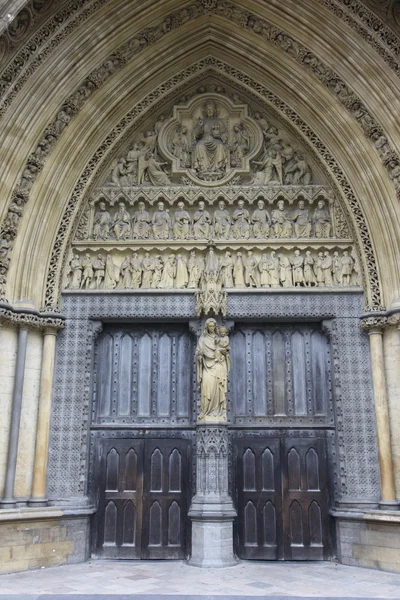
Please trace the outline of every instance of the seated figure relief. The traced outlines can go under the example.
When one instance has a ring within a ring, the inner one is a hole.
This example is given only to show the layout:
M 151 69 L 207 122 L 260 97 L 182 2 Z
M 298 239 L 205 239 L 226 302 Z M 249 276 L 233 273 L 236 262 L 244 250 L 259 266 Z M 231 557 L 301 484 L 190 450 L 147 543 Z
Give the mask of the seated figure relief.
M 238 240 L 278 238 L 328 238 L 332 236 L 332 221 L 329 208 L 321 198 L 311 216 L 304 200 L 300 199 L 295 207 L 286 207 L 284 200 L 278 200 L 270 212 L 266 209 L 264 200 L 258 198 L 255 210 L 251 214 L 243 198 L 239 198 L 236 205 L 228 209 L 224 200 L 220 200 L 212 216 L 206 208 L 203 199 L 189 211 L 182 199 L 177 202 L 176 209 L 171 215 L 161 199 L 155 209 L 147 210 L 142 199 L 138 203 L 137 210 L 128 211 L 125 201 L 119 200 L 114 214 L 106 205 L 104 199 L 99 201 L 98 209 L 94 209 L 91 239 L 96 240 L 109 240 L 124 241 L 129 239 L 144 240 L 166 240 L 170 239 L 181 240 Z
M 192 167 L 198 174 L 215 173 L 224 173 L 228 166 L 229 162 L 229 158 L 227 146 L 228 138 L 228 133 L 223 120 L 218 117 L 218 107 L 215 101 L 208 101 L 203 107 L 203 117 L 199 118 L 193 130 L 193 134 L 195 141 L 192 158 Z

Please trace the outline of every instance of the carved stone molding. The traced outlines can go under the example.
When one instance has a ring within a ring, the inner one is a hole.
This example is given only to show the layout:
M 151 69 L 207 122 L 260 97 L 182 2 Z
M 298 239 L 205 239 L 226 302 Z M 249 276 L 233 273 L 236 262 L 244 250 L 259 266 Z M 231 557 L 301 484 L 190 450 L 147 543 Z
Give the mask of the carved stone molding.
M 284 33 L 271 26 L 265 19 L 260 19 L 247 12 L 236 9 L 229 5 L 217 3 L 208 9 L 238 22 L 242 26 L 254 31 L 257 35 L 261 34 L 265 40 L 280 48 L 312 71 L 333 92 L 358 121 L 367 135 L 371 137 L 400 194 L 400 158 L 395 154 L 381 128 L 374 120 L 362 103 L 338 77 L 335 73 L 304 47 Z M 87 99 L 98 85 L 111 75 L 139 50 L 144 48 L 149 43 L 150 35 L 134 38 L 139 41 L 137 47 L 131 42 L 112 55 L 78 90 L 62 107 L 55 120 L 47 129 L 37 148 L 35 155 L 28 161 L 19 186 L 14 191 L 14 199 L 20 194 L 25 195 L 29 190 L 42 166 L 41 162 L 50 150 L 51 146 L 68 124 L 73 115 Z M 172 22 L 176 28 L 183 16 L 179 10 L 175 15 L 179 19 L 174 21 L 171 16 L 166 18 L 161 25 L 155 28 L 153 42 L 157 40 L 172 28 Z M 188 12 L 189 18 L 197 18 L 201 13 L 203 9 L 192 9 L 192 13 Z M 146 40 L 144 44 L 140 44 L 140 39 Z M 17 217 L 15 225 L 19 224 Z M 27 200 L 19 196 L 23 199 L 23 204 Z
M 262 86 L 236 69 L 214 59 L 206 59 L 187 69 L 187 76 L 201 74 L 203 68 L 212 66 L 220 71 L 218 76 L 222 78 L 227 77 L 236 80 L 236 85 L 240 86 L 242 81 L 247 84 L 247 89 L 242 93 L 249 95 L 248 87 L 258 90 L 253 95 L 259 102 L 260 96 L 281 111 L 299 127 L 302 133 L 317 149 L 335 175 L 332 179 L 335 186 L 339 185 L 347 199 L 356 220 L 358 235 L 354 229 L 354 236 L 361 238 L 366 262 L 367 276 L 371 296 L 368 305 L 370 309 L 378 310 L 381 306 L 380 295 L 380 289 L 372 246 L 366 224 L 357 201 L 344 175 L 327 149 L 316 137 L 313 131 L 295 115 L 291 109 Z M 46 306 L 57 306 L 60 269 L 59 260 L 64 247 L 65 236 L 69 230 L 69 224 L 78 203 L 85 192 L 85 184 L 98 168 L 113 142 L 122 129 L 139 122 L 138 118 L 144 110 L 148 109 L 148 101 L 144 100 L 124 119 L 124 124 L 120 126 L 105 140 L 81 178 L 69 203 L 63 218 L 51 259 L 46 294 Z M 172 89 L 175 82 L 174 78 L 159 88 L 159 93 L 166 99 L 166 92 Z M 152 100 L 158 100 L 158 92 L 154 91 L 152 95 Z
M 52 314 L 48 314 L 27 310 L 19 310 L 14 308 L 7 304 L 0 304 L 0 323 L 5 324 L 10 323 L 8 324 L 23 326 L 28 326 L 32 328 L 44 330 L 48 329 L 57 330 L 65 328 L 65 319 L 60 315 Z
M 382 332 L 383 329 L 387 326 L 388 322 L 388 318 L 383 316 L 381 317 L 370 316 L 361 319 L 360 324 L 361 330 L 369 332 L 378 331 Z

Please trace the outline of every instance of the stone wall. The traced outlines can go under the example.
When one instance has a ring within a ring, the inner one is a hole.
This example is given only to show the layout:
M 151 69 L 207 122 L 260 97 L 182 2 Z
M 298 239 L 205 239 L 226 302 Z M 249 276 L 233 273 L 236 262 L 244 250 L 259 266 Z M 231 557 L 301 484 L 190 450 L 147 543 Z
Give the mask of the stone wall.
M 341 563 L 348 565 L 375 568 L 396 572 L 400 572 L 400 515 L 394 518 L 393 513 L 385 517 L 384 510 L 378 514 L 374 513 L 360 515 L 356 515 L 349 519 L 338 517 L 337 524 L 338 557 Z
M 80 516 L 67 516 L 58 510 L 46 509 L 42 511 L 33 510 L 31 516 L 25 515 L 23 520 L 20 513 L 13 511 L 14 515 L 6 514 L 7 510 L 1 513 L 0 528 L 1 547 L 0 552 L 0 573 L 8 573 L 44 567 L 82 562 L 88 559 L 89 555 L 88 541 L 89 537 L 89 516 L 85 514 Z

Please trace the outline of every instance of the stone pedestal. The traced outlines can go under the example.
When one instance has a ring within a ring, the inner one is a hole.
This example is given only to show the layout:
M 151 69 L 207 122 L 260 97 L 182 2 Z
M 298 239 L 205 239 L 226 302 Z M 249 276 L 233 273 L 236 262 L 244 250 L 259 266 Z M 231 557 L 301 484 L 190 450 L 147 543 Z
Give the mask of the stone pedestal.
M 228 567 L 236 564 L 237 560 L 233 551 L 233 522 L 236 516 L 236 512 L 228 492 L 228 432 L 225 425 L 207 426 L 200 426 L 197 431 L 197 437 L 196 458 L 197 462 L 196 493 L 189 512 L 189 516 L 192 522 L 192 548 L 191 557 L 188 561 L 190 565 L 200 567 Z

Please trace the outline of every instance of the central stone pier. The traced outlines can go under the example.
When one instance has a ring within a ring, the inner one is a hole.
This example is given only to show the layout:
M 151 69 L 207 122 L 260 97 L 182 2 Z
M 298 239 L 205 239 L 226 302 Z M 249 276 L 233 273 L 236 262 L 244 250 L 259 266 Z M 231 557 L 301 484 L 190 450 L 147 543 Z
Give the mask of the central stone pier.
M 189 514 L 192 524 L 192 553 L 188 563 L 193 566 L 202 567 L 225 567 L 237 564 L 237 560 L 233 551 L 233 522 L 237 514 L 228 491 L 228 431 L 226 425 L 200 425 L 197 430 L 196 458 L 197 462 L 196 477 L 196 494 L 193 499 Z

